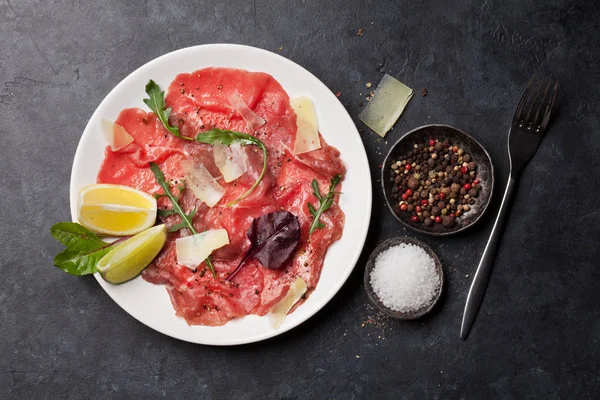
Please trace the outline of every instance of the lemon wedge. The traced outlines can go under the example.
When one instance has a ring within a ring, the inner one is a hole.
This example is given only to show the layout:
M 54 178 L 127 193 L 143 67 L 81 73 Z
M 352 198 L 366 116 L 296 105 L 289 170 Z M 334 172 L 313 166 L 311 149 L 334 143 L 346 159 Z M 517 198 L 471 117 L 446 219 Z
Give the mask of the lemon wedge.
M 132 237 L 117 245 L 101 259 L 96 266 L 98 271 L 104 280 L 113 284 L 118 284 L 126 282 L 138 276 L 150 263 L 157 255 L 165 244 L 167 233 L 166 225 L 162 224 L 146 230 Z
M 82 225 L 96 233 L 118 236 L 126 236 L 138 233 L 154 225 L 156 220 L 157 210 L 156 199 L 150 195 L 134 188 L 122 185 L 106 184 L 94 184 L 85 187 L 80 191 L 78 201 L 78 220 Z

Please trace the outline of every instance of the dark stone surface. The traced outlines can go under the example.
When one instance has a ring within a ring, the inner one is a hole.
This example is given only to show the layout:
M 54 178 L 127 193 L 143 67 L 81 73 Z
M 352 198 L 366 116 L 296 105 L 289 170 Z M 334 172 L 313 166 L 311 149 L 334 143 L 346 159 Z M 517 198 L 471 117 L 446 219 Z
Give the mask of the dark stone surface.
M 428 398 L 522 399 L 597 398 L 600 388 L 600 287 L 598 187 L 599 156 L 600 12 L 596 0 L 530 2 L 511 0 L 414 2 L 410 1 L 197 2 L 131 1 L 94 2 L 13 0 L 0 2 L 0 104 L 2 217 L 0 270 L 0 399 L 121 398 L 289 399 Z M 54 268 L 51 260 L 61 247 L 47 233 L 53 222 L 68 219 L 68 188 L 71 164 L 80 134 L 91 114 L 108 91 L 135 68 L 158 56 L 178 48 L 210 42 L 245 43 L 278 52 L 310 70 L 340 96 L 351 116 L 356 119 L 369 81 L 377 83 L 385 70 L 418 92 L 385 142 L 358 123 L 371 162 L 375 199 L 370 237 L 352 277 L 329 305 L 301 327 L 272 340 L 242 347 L 218 348 L 188 344 L 164 336 L 135 321 L 109 299 L 92 277 L 75 279 Z M 472 134 L 488 149 L 496 165 L 499 193 L 507 178 L 508 162 L 505 147 L 508 125 L 516 103 L 530 75 L 544 69 L 556 74 L 561 83 L 560 109 L 543 144 L 523 176 L 485 300 L 469 340 L 459 340 L 459 328 L 466 295 L 499 202 L 499 195 L 484 221 L 466 233 L 452 238 L 423 238 L 441 257 L 447 276 L 446 296 L 434 314 L 417 322 L 398 322 L 379 317 L 369 304 L 361 282 L 366 257 L 379 240 L 407 233 L 385 208 L 377 179 L 386 149 L 405 131 L 428 122 L 450 123 Z M 419 95 L 421 87 L 429 89 L 426 98 Z

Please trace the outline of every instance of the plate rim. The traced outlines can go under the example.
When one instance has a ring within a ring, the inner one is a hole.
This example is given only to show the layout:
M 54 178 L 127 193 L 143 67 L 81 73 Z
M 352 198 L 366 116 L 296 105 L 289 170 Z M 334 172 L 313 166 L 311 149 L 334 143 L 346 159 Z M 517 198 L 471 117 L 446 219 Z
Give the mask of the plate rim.
M 372 180 L 369 162 L 364 144 L 356 126 L 350 115 L 344 106 L 330 89 L 318 78 L 308 70 L 299 64 L 281 55 L 265 49 L 247 45 L 227 43 L 212 43 L 185 47 L 164 54 L 146 62 L 134 70 L 121 80 L 107 93 L 89 118 L 79 140 L 74 157 L 70 177 L 69 192 L 71 219 L 77 223 L 76 206 L 72 202 L 75 186 L 76 168 L 83 153 L 83 134 L 91 128 L 92 121 L 97 120 L 99 111 L 115 91 L 132 79 L 144 69 L 167 58 L 173 57 L 183 53 L 206 49 L 211 50 L 249 51 L 262 53 L 275 58 L 293 68 L 300 68 L 319 86 L 323 88 L 329 100 L 334 100 L 337 106 L 341 107 L 342 113 L 346 123 L 354 128 L 353 132 L 358 139 L 361 160 L 368 170 L 368 174 Z M 133 318 L 147 327 L 167 336 L 186 342 L 197 344 L 216 346 L 229 346 L 240 345 L 258 342 L 278 336 L 299 326 L 321 311 L 338 293 L 354 270 L 364 248 L 370 225 L 372 210 L 372 182 L 365 186 L 367 203 L 360 205 L 366 209 L 365 220 L 361 222 L 362 230 L 361 237 L 359 238 L 360 248 L 347 263 L 352 266 L 345 271 L 335 283 L 329 291 L 325 293 L 307 314 L 287 326 L 262 333 L 254 334 L 244 338 L 218 341 L 210 340 L 193 340 L 171 332 L 167 332 L 156 325 L 150 325 L 139 318 L 131 312 L 108 291 L 104 288 L 102 279 L 97 272 L 94 276 L 106 294 L 124 311 Z M 337 244 L 339 240 L 331 245 Z

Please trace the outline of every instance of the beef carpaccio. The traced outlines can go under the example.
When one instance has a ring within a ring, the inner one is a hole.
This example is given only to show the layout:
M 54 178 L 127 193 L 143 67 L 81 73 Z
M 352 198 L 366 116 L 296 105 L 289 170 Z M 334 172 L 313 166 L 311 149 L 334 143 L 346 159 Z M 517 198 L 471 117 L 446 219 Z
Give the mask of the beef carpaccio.
M 330 179 L 337 174 L 344 174 L 345 170 L 337 149 L 328 145 L 321 136 L 321 149 L 296 156 L 292 155 L 296 131 L 296 118 L 287 93 L 273 77 L 265 73 L 225 68 L 208 68 L 178 75 L 170 85 L 165 99 L 167 107 L 171 107 L 170 124 L 178 127 L 182 134 L 190 137 L 213 128 L 226 129 L 250 134 L 264 142 L 268 150 L 268 171 L 258 187 L 237 205 L 228 207 L 226 203 L 237 198 L 255 182 L 262 169 L 262 153 L 254 146 L 243 146 L 248 158 L 248 171 L 230 184 L 216 178 L 226 193 L 216 206 L 211 208 L 196 198 L 190 190 L 184 190 L 180 201 L 186 212 L 198 207 L 192 223 L 197 231 L 224 228 L 228 232 L 230 243 L 210 255 L 219 278 L 215 280 L 203 262 L 194 272 L 176 262 L 175 239 L 191 233 L 185 229 L 170 234 L 162 251 L 142 275 L 147 282 L 165 285 L 177 314 L 193 325 L 223 325 L 232 319 L 251 314 L 264 315 L 285 296 L 292 281 L 297 277 L 303 278 L 308 287 L 306 297 L 313 291 L 318 282 L 327 248 L 342 235 L 345 217 L 338 205 L 337 194 L 335 204 L 320 217 L 325 227 L 308 234 L 312 218 L 306 202 L 318 205 L 318 199 L 312 194 L 311 181 L 317 179 L 322 193 L 328 192 Z M 128 185 L 152 194 L 161 191 L 149 167 L 150 161 L 157 164 L 174 187 L 183 176 L 182 160 L 192 159 L 202 163 L 214 177 L 220 177 L 210 145 L 180 139 L 170 134 L 153 113 L 136 108 L 123 109 L 116 120 L 134 138 L 133 142 L 115 153 L 108 146 L 96 182 Z M 297 216 L 301 227 L 300 243 L 288 264 L 279 271 L 263 268 L 257 260 L 248 261 L 232 281 L 226 281 L 227 276 L 233 271 L 250 245 L 246 232 L 254 218 L 277 210 L 286 210 Z M 228 98 L 233 93 L 237 94 L 266 123 L 255 131 L 248 128 L 246 123 L 231 106 Z M 178 223 L 181 217 L 171 216 L 163 220 L 168 225 Z M 159 200 L 159 209 L 171 206 L 165 197 Z

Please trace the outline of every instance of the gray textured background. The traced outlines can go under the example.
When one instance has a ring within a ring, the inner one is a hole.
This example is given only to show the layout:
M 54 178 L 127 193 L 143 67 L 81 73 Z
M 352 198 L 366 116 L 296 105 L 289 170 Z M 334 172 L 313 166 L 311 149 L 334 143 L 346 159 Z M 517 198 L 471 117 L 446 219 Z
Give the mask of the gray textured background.
M 159 0 L 110 2 L 1 0 L 0 5 L 0 183 L 1 187 L 0 324 L 0 399 L 67 398 L 194 398 L 217 399 L 500 398 L 598 398 L 600 350 L 599 171 L 600 12 L 596 1 L 453 0 L 424 2 L 404 1 L 253 1 L 164 2 Z M 61 248 L 48 234 L 52 223 L 69 219 L 68 189 L 71 164 L 80 134 L 91 114 L 109 90 L 134 69 L 160 55 L 186 46 L 216 42 L 244 43 L 277 52 L 309 69 L 334 91 L 342 91 L 341 101 L 356 121 L 368 152 L 374 181 L 374 209 L 370 237 L 355 272 L 333 301 L 308 322 L 279 338 L 243 347 L 215 348 L 184 343 L 164 336 L 135 321 L 109 299 L 92 277 L 74 278 L 52 267 L 52 258 Z M 483 223 L 460 236 L 441 239 L 423 238 L 439 253 L 449 280 L 442 306 L 431 316 L 416 322 L 397 322 L 380 317 L 368 304 L 361 281 L 366 256 L 379 240 L 406 233 L 385 208 L 376 178 L 386 150 L 405 131 L 428 122 L 450 123 L 472 133 L 489 150 L 497 168 L 498 192 L 506 181 L 508 162 L 505 146 L 508 124 L 521 92 L 531 74 L 542 69 L 555 73 L 562 85 L 559 110 L 548 135 L 523 177 L 483 307 L 468 341 L 459 340 L 460 321 L 467 291 L 498 205 L 499 195 Z M 368 81 L 377 83 L 385 70 L 418 92 L 385 143 L 356 120 Z M 428 88 L 429 96 L 420 97 L 420 88 Z M 363 37 L 354 35 L 362 27 Z

